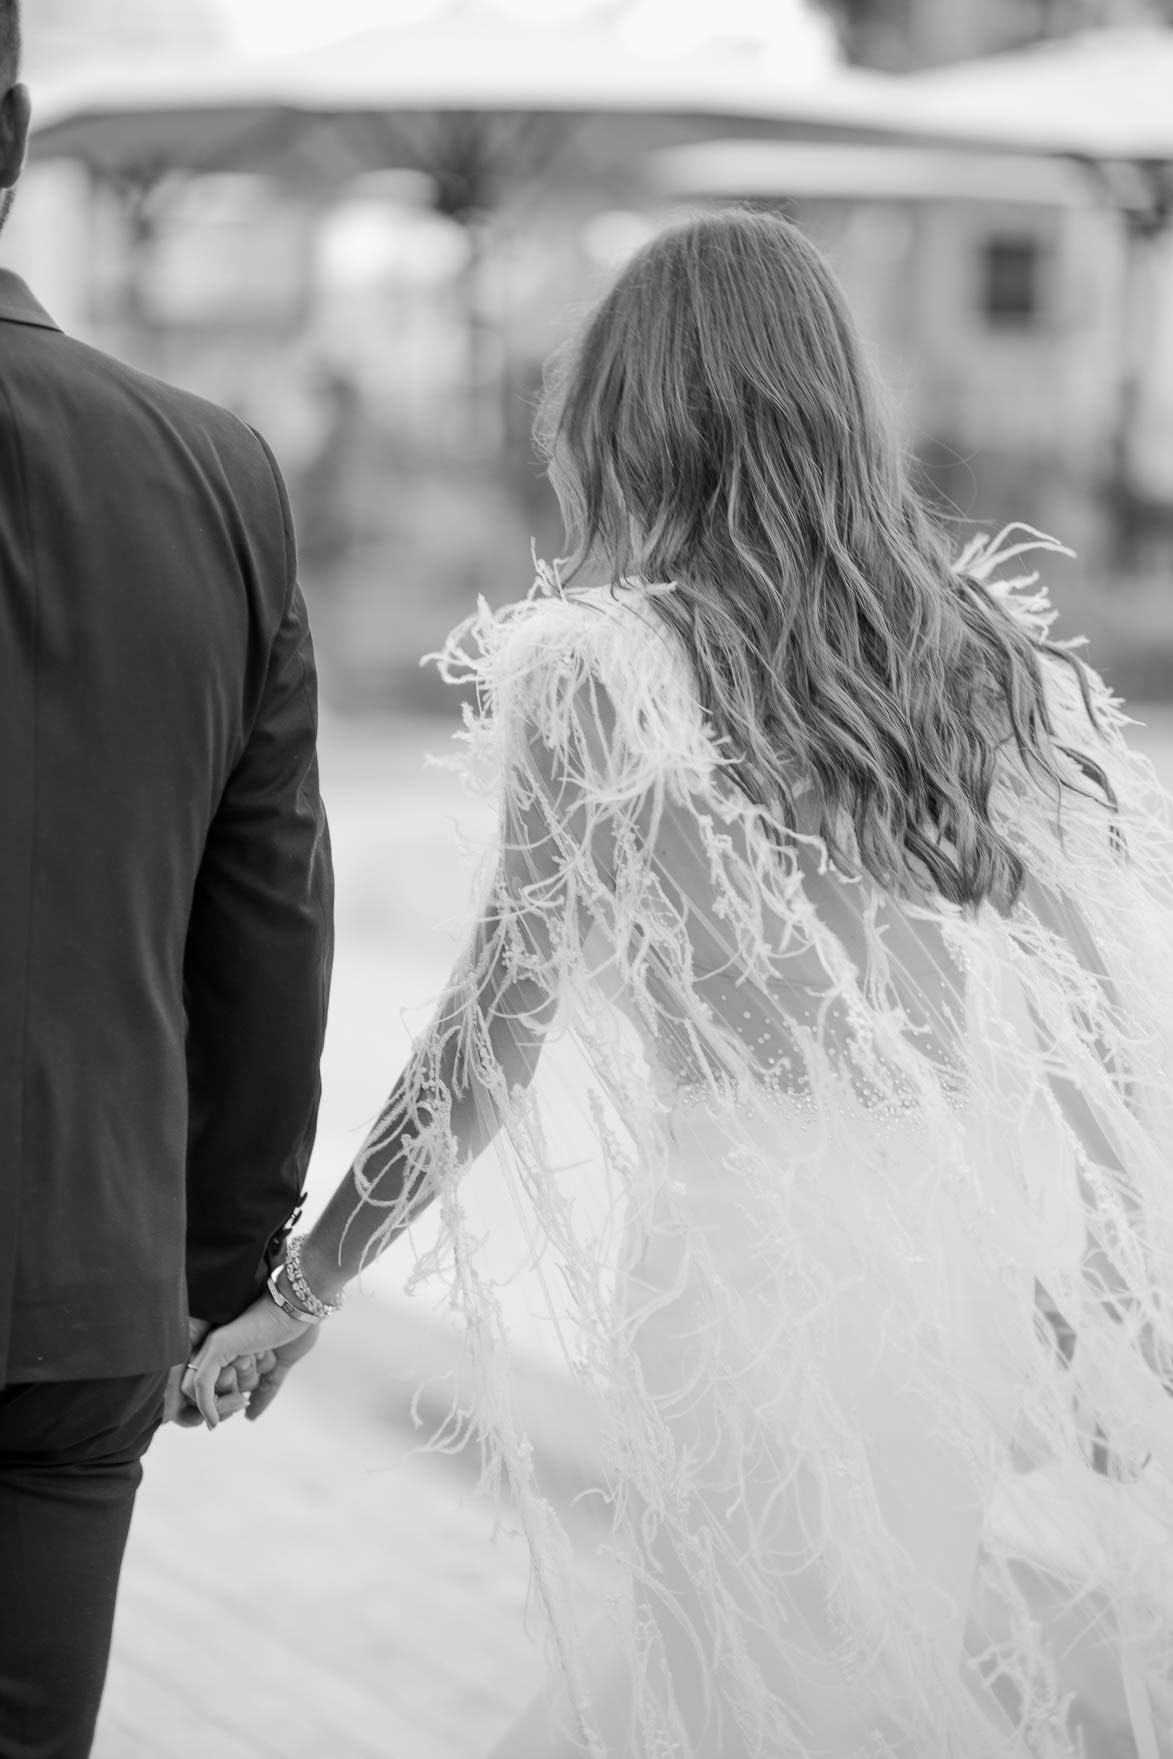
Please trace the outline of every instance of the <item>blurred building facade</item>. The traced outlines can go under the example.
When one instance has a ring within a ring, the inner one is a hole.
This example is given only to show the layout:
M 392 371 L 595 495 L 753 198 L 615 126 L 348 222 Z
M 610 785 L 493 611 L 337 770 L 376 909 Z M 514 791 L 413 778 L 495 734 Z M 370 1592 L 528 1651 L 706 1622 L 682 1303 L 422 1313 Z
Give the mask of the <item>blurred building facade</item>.
M 899 360 L 914 362 L 909 403 L 929 472 L 945 501 L 980 519 L 1022 518 L 1056 532 L 1080 553 L 1069 581 L 1070 613 L 1128 692 L 1173 694 L 1173 225 L 1139 243 L 1111 194 L 1089 171 L 1086 202 L 1050 205 L 1018 200 L 923 203 L 896 224 L 909 227 L 909 251 L 901 266 L 901 291 L 874 329 Z M 1173 28 L 1173 0 L 842 0 L 845 44 L 855 61 L 894 71 L 918 71 L 1096 29 Z M 884 252 L 863 249 L 844 265 L 865 304 Z M 884 226 L 874 208 L 862 220 L 858 210 L 832 219 L 847 235 Z
M 415 706 L 437 700 L 417 664 L 480 592 L 497 601 L 526 589 L 531 539 L 545 555 L 560 546 L 558 515 L 528 436 L 543 363 L 612 272 L 681 203 L 645 173 L 656 149 L 706 134 L 704 125 L 626 122 L 618 155 L 612 118 L 589 118 L 559 132 L 538 127 L 506 154 L 490 120 L 427 129 L 433 173 L 383 173 L 339 183 L 326 176 L 161 178 L 145 191 L 110 188 L 72 164 L 34 166 L 3 247 L 67 327 L 235 408 L 273 439 L 294 490 L 308 587 L 316 598 L 326 691 L 340 707 Z M 1173 332 L 1157 352 L 1134 457 L 1151 535 L 1125 566 L 1114 552 L 1111 482 L 1127 321 L 1127 236 L 1119 214 L 1089 183 L 1086 200 L 855 199 L 849 195 L 777 199 L 829 252 L 896 396 L 927 479 L 949 513 L 990 525 L 1021 518 L 1056 533 L 1082 555 L 1062 581 L 1071 614 L 1125 690 L 1151 694 L 1173 675 L 1167 580 L 1173 495 Z M 984 53 L 1105 19 L 1104 0 L 852 0 L 841 8 L 853 55 L 881 66 L 913 68 Z M 213 51 L 222 39 L 214 5 L 160 6 L 156 0 L 35 0 L 30 10 L 30 72 L 34 83 L 80 52 Z M 1115 0 L 1115 19 L 1136 19 L 1142 0 Z

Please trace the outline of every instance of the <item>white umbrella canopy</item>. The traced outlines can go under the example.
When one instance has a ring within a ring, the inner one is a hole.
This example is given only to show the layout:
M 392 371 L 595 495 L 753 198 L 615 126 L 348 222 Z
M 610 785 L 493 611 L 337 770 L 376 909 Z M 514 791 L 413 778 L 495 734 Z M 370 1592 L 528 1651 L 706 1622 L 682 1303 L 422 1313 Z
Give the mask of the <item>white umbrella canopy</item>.
M 798 46 L 793 58 L 729 40 L 636 41 L 598 15 L 552 25 L 521 17 L 470 11 L 451 18 L 371 32 L 312 52 L 255 67 L 261 84 L 309 105 L 335 102 L 349 110 L 416 107 L 587 112 L 689 112 L 775 119 L 791 113 L 814 122 L 892 123 L 894 82 L 886 76 L 845 68 Z
M 140 167 L 166 165 L 176 169 L 281 169 L 293 159 L 307 162 L 317 150 L 340 177 L 357 169 L 420 167 L 410 124 L 430 115 L 578 118 L 673 118 L 823 138 L 886 139 L 910 133 L 903 81 L 883 74 L 721 44 L 640 52 L 600 21 L 553 28 L 521 20 L 472 14 L 370 33 L 307 54 L 264 60 L 212 60 L 88 68 L 36 93 L 35 150 L 39 157 L 62 156 L 82 160 L 102 175 L 121 176 Z M 612 137 L 617 159 L 630 149 L 619 129 Z M 968 136 L 946 126 L 938 131 L 953 140 Z
M 170 57 L 90 64 L 33 87 L 32 156 L 36 162 L 68 158 L 85 164 L 98 176 L 113 180 L 142 179 L 168 171 L 198 173 L 232 170 L 291 177 L 319 168 L 324 181 L 339 180 L 386 164 L 386 142 L 365 139 L 362 118 L 348 117 L 348 127 L 323 107 L 307 103 L 299 89 L 284 95 L 271 73 L 225 56 L 180 62 Z
M 652 152 L 647 159 L 650 183 L 670 196 L 773 201 L 790 198 L 912 202 L 1010 202 L 1034 206 L 1077 207 L 1086 205 L 1092 192 L 1082 169 L 1056 157 L 941 148 L 933 145 L 777 140 L 719 139 Z
M 1098 29 L 906 77 L 910 114 L 919 126 L 983 129 L 1013 145 L 1084 158 L 1152 163 L 1173 162 L 1173 27 Z

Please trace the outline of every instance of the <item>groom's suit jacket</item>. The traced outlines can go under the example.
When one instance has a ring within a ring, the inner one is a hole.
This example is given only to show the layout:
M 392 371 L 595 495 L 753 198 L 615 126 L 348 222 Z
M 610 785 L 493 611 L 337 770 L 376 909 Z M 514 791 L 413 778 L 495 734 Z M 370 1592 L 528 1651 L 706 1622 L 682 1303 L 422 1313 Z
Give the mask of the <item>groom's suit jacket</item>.
M 266 445 L 235 417 L 65 337 L 15 276 L 0 271 L 0 1382 L 102 1378 L 151 1372 L 185 1358 L 188 1314 L 222 1322 L 252 1300 L 298 1204 L 315 1127 L 332 945 L 332 875 L 316 766 L 316 676 L 284 488 Z

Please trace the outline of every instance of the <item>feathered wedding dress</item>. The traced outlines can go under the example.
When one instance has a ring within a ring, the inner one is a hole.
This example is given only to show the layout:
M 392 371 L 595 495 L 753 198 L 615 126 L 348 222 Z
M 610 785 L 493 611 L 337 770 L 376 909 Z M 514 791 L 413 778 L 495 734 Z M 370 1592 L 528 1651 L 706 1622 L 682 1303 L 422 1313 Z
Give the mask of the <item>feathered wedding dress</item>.
M 1075 785 L 1058 799 L 1007 748 L 993 811 L 1031 875 L 1015 908 L 964 913 L 931 895 L 903 902 L 833 868 L 807 825 L 778 834 L 735 788 L 701 711 L 688 665 L 648 586 L 564 595 L 546 573 L 527 601 L 467 623 L 445 650 L 446 675 L 479 685 L 468 746 L 502 801 L 500 842 L 478 931 L 366 1157 L 397 1139 L 438 1204 L 441 1237 L 416 1274 L 445 1277 L 466 1324 L 490 1480 L 505 1479 L 527 1532 L 563 1702 L 563 1732 L 534 1749 L 628 1759 L 982 1759 L 988 1755 L 1173 1755 L 1173 1142 L 1173 851 L 1166 797 L 1122 736 L 1123 717 L 1093 678 L 1101 734 L 1090 726 L 1071 670 L 1045 658 L 1057 750 Z M 494 1133 L 548 1282 L 567 1289 L 573 1368 L 598 1398 L 615 1531 L 632 1590 L 612 1611 L 607 1668 L 594 1667 L 571 1609 L 570 1550 L 512 1413 L 502 1313 L 461 1198 L 467 1160 Z M 578 1044 L 593 1136 L 589 1202 L 557 1146 L 558 1116 L 543 1105 L 542 1041 L 564 1036 Z M 1043 632 L 1046 605 L 991 572 L 1008 554 L 972 546 L 963 572 Z M 1111 812 L 1062 747 L 1095 753 L 1119 796 Z M 386 1232 L 403 1224 L 405 1198 L 383 1220 Z

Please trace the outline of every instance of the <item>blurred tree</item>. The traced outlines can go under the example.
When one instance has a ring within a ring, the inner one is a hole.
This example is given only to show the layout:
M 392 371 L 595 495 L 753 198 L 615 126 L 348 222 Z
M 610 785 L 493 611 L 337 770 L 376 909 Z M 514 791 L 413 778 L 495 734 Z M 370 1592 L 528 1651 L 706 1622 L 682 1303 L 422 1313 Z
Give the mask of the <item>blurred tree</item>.
M 876 66 L 891 67 L 907 64 L 912 21 L 910 0 L 824 0 L 824 4 L 837 24 L 845 51 L 850 61 Z
M 894 70 L 905 70 L 944 60 L 992 52 L 1031 41 L 1064 36 L 1083 29 L 1151 23 L 1173 24 L 1173 0 L 820 0 L 837 23 L 846 54 L 854 62 Z
M 85 61 L 117 62 L 120 58 L 146 54 L 197 54 L 222 48 L 225 38 L 223 20 L 213 0 L 71 0 L 26 0 L 23 17 L 26 71 L 33 84 L 68 73 L 72 66 Z M 127 240 L 124 303 L 130 355 L 145 365 L 154 365 L 152 328 L 143 307 L 142 271 L 167 194 L 158 167 L 148 167 L 139 178 L 111 179 L 108 185 L 123 210 Z

